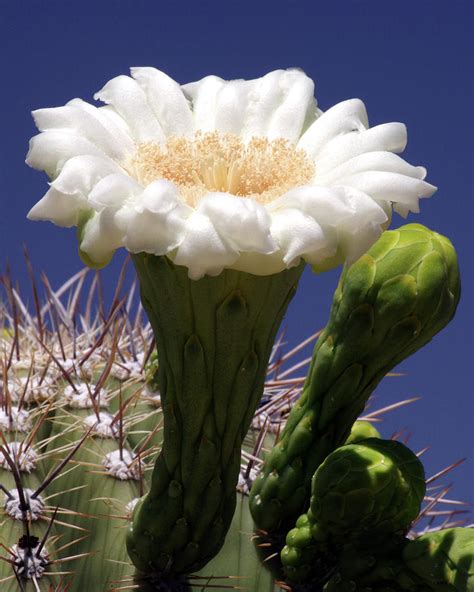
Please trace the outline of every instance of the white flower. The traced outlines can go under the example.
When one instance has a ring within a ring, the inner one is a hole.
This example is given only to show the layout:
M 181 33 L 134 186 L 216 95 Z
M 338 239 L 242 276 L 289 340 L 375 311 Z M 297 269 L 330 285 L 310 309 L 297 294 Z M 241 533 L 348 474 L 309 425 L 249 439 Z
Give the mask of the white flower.
M 301 258 L 321 270 L 346 261 L 353 261 L 371 245 L 390 221 L 392 208 L 401 215 L 419 211 L 419 198 L 431 196 L 435 188 L 424 181 L 426 169 L 412 166 L 395 154 L 405 150 L 407 129 L 400 123 L 390 123 L 369 128 L 364 104 L 358 99 L 343 101 L 322 114 L 315 103 L 313 82 L 299 69 L 273 71 L 259 79 L 225 81 L 213 75 L 182 86 L 155 68 L 132 68 L 132 77 L 117 76 L 93 97 L 107 104 L 98 108 L 77 98 L 62 107 L 36 110 L 33 114 L 40 133 L 32 139 L 26 163 L 47 172 L 51 179 L 49 192 L 28 212 L 31 219 L 49 220 L 61 226 L 79 226 L 80 251 L 91 265 L 105 265 L 118 247 L 124 246 L 130 251 L 165 255 L 189 269 L 189 276 L 195 279 L 230 268 L 266 275 L 298 264 Z

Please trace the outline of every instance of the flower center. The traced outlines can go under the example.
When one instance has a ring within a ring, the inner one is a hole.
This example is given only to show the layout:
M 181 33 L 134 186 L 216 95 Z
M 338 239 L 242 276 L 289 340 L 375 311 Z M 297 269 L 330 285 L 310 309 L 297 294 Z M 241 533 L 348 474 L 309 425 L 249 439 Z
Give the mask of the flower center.
M 238 196 L 252 198 L 261 203 L 267 203 L 294 187 L 306 184 L 314 177 L 314 165 L 303 150 L 298 149 L 290 142 L 284 139 L 270 140 L 266 138 L 254 137 L 245 143 L 239 136 L 232 134 L 206 133 L 198 132 L 193 138 L 177 137 L 170 137 L 165 145 L 153 143 L 145 143 L 138 146 L 137 152 L 127 167 L 130 173 L 141 183 L 145 185 L 159 179 L 167 179 L 179 187 L 182 197 L 188 204 L 195 206 L 200 197 L 210 191 L 225 192 Z

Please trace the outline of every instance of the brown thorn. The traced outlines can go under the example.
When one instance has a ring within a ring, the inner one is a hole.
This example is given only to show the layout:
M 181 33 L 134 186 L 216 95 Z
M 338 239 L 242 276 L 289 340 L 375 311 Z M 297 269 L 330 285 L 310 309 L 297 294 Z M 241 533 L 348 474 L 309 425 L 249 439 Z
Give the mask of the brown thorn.
M 25 258 L 27 269 L 28 274 L 31 282 L 32 288 L 35 307 L 36 309 L 38 329 L 39 335 L 42 341 L 44 337 L 44 329 L 37 287 L 32 265 L 30 257 L 27 248 L 26 244 L 23 244 L 23 253 Z
M 32 444 L 33 440 L 38 432 L 40 428 L 45 422 L 50 411 L 55 401 L 50 401 L 44 413 L 41 414 L 38 420 L 32 430 L 29 434 L 25 442 L 25 447 L 24 452 L 26 453 L 29 448 Z
M 114 320 L 115 317 L 119 311 L 121 303 L 119 303 L 115 309 L 109 314 L 109 318 L 106 320 L 102 331 L 94 344 L 85 355 L 81 360 L 80 365 L 84 364 L 89 358 L 92 354 L 102 343 L 104 339 L 108 332 L 110 326 Z
M 64 379 L 68 382 L 75 392 L 78 393 L 78 391 L 74 383 L 70 377 L 68 372 L 66 371 L 58 360 L 49 349 L 44 342 L 40 341 L 38 336 L 35 336 L 39 342 L 41 346 L 49 355 L 52 360 L 53 360 L 60 370 L 62 374 Z
M 47 475 L 43 482 L 35 491 L 31 496 L 31 498 L 35 498 L 54 480 L 64 467 L 72 458 L 79 449 L 94 428 L 92 425 L 89 429 L 74 447 L 70 453 L 64 458 L 54 470 Z
M 22 512 L 22 521 L 24 524 L 27 520 L 27 513 L 29 506 L 24 495 L 23 487 L 20 473 L 18 460 L 10 455 L 10 449 L 6 441 L 2 432 L 0 432 L 0 435 L 6 444 L 6 446 L 0 446 L 0 450 L 11 469 L 12 473 L 18 493 L 20 505 L 20 508 Z
M 45 544 L 57 515 L 57 512 L 59 508 L 57 506 L 49 522 L 48 526 L 40 543 L 35 553 L 36 557 L 40 557 L 41 552 Z
M 455 469 L 467 459 L 463 458 L 456 461 L 436 474 L 427 479 L 426 480 L 426 484 L 430 484 L 436 480 L 440 477 Z
M 22 592 L 26 592 L 23 582 L 18 573 L 15 565 L 13 563 L 12 568 L 13 572 L 21 591 Z

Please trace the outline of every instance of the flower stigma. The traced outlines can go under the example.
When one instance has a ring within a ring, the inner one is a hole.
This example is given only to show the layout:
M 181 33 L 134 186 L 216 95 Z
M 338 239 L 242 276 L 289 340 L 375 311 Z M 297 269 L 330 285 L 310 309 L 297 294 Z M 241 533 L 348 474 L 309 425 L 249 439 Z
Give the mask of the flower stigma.
M 207 133 L 197 132 L 193 138 L 170 136 L 165 145 L 154 143 L 142 143 L 126 168 L 143 186 L 159 179 L 166 179 L 177 185 L 185 202 L 192 206 L 196 205 L 199 199 L 208 192 L 224 192 L 239 196 L 253 199 L 260 203 L 265 204 L 282 195 L 292 188 L 307 184 L 314 178 L 315 170 L 314 164 L 303 150 L 295 148 L 294 144 L 282 138 L 272 139 L 261 137 L 253 137 L 247 142 L 235 134 Z

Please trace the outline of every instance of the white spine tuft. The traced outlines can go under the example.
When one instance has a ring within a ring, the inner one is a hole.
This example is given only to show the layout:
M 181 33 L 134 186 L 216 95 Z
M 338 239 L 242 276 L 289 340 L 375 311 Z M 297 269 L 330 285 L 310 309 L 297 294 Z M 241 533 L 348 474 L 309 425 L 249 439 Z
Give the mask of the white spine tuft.
M 115 438 L 118 434 L 118 426 L 115 424 L 113 424 L 113 416 L 108 413 L 104 412 L 99 412 L 99 418 L 94 414 L 90 415 L 84 420 L 87 427 L 92 427 L 93 429 L 91 433 L 96 436 L 102 438 Z
M 82 382 L 75 385 L 75 390 L 70 384 L 63 390 L 63 398 L 69 407 L 77 409 L 82 409 L 93 408 L 92 395 L 95 390 L 95 386 Z M 96 405 L 102 407 L 107 407 L 109 395 L 107 389 L 100 389 L 95 398 Z
M 29 473 L 36 468 L 38 457 L 38 455 L 31 445 L 27 450 L 24 442 L 14 441 L 4 445 L 4 447 L 8 454 L 18 468 L 20 472 L 24 472 Z M 11 467 L 2 451 L 0 451 L 0 468 L 11 471 Z
M 0 430 L 8 432 L 28 432 L 31 427 L 31 421 L 29 417 L 29 412 L 25 410 L 19 409 L 15 406 L 11 406 L 9 414 L 2 408 L 0 411 Z
M 23 491 L 23 496 L 28 507 L 26 511 L 21 509 L 20 500 L 18 489 L 11 489 L 5 497 L 5 501 L 4 506 L 5 512 L 15 520 L 22 521 L 25 519 L 25 514 L 29 521 L 30 520 L 34 521 L 39 519 L 44 511 L 45 504 L 40 495 L 32 499 L 33 490 L 26 488 Z
M 103 463 L 109 475 L 121 480 L 139 480 L 140 476 L 139 466 L 137 461 L 128 450 L 123 449 L 121 454 L 119 449 L 106 454 L 103 460 Z
M 13 556 L 16 569 L 18 575 L 28 579 L 40 579 L 43 575 L 49 563 L 49 554 L 45 547 L 43 547 L 38 555 L 36 549 L 29 547 L 23 548 L 16 544 L 11 547 L 10 552 Z

